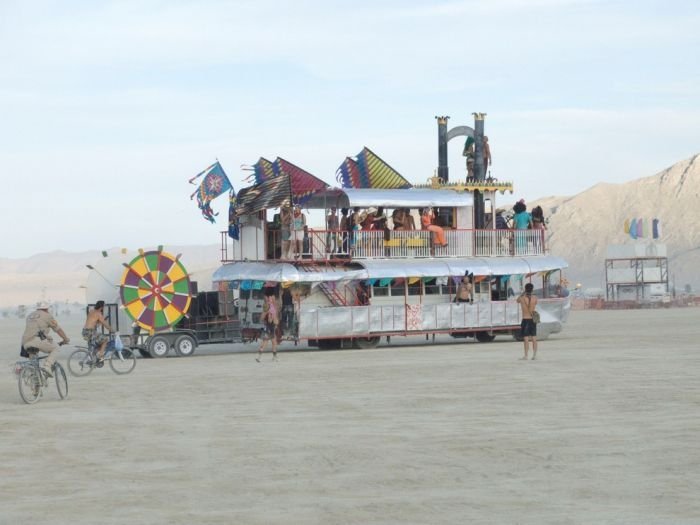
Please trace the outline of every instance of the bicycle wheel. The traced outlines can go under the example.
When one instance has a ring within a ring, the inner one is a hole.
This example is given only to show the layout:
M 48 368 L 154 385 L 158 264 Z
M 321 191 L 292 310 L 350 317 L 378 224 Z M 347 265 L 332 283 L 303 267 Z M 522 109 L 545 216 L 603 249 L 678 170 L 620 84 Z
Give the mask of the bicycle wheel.
M 18 383 L 20 395 L 24 402 L 28 404 L 33 404 L 37 402 L 41 393 L 41 379 L 39 376 L 39 372 L 34 366 L 25 366 L 21 372 L 18 379 Z
M 128 374 L 136 367 L 136 359 L 133 351 L 129 349 L 125 348 L 120 352 L 116 351 L 110 356 L 109 363 L 113 371 L 117 374 Z
M 68 368 L 71 374 L 78 377 L 85 376 L 92 372 L 92 370 L 95 365 L 94 359 L 88 351 L 84 349 L 78 349 L 71 353 L 68 359 Z
M 54 376 L 59 396 L 61 399 L 65 399 L 68 394 L 68 384 L 66 374 L 64 369 L 59 363 L 55 363 L 54 368 Z

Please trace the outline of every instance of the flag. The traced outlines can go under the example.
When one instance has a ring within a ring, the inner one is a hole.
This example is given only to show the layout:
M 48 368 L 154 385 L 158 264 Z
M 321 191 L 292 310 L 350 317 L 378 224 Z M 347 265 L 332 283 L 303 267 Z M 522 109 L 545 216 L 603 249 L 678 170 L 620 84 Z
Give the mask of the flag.
M 262 157 L 253 165 L 253 167 L 255 184 L 259 184 L 263 182 L 272 178 L 278 174 L 275 171 L 273 162 L 272 162 Z
M 222 167 L 218 161 L 213 164 L 189 180 L 192 185 L 197 178 L 204 177 L 198 189 L 190 197 L 192 200 L 196 194 L 198 205 L 204 218 L 213 223 L 215 222 L 214 217 L 219 213 L 214 213 L 210 205 L 211 201 L 228 190 L 232 190 L 232 186 Z
M 291 204 L 291 193 L 290 180 L 288 175 L 279 175 L 259 184 L 243 189 L 237 194 L 237 202 L 235 208 L 236 216 L 249 215 L 259 211 L 271 208 L 281 207 L 285 204 Z
M 356 161 L 349 157 L 346 158 L 336 172 L 336 180 L 340 183 L 343 188 L 358 188 L 369 187 L 369 180 L 362 180 L 359 168 Z
M 231 238 L 235 240 L 239 240 L 239 230 L 238 217 L 235 212 L 236 204 L 236 193 L 232 187 L 229 193 L 229 217 L 228 234 Z
M 643 218 L 639 218 L 640 219 L 637 219 L 636 229 L 637 227 L 636 236 L 638 238 L 643 238 L 644 236 L 644 223 Z
M 625 219 L 623 229 L 624 227 L 624 233 L 629 234 L 630 230 L 630 221 L 629 219 Z
M 659 219 L 655 218 L 654 218 L 652 222 L 652 228 L 653 232 L 652 233 L 653 239 L 657 239 L 660 237 L 661 233 L 661 227 Z
M 293 198 L 293 203 L 303 205 L 314 194 L 329 187 L 325 182 L 299 167 L 288 161 L 282 158 L 278 157 L 273 164 L 273 168 L 277 175 L 286 175 L 289 177 L 291 193 Z
M 356 161 L 347 157 L 336 173 L 336 178 L 342 184 L 344 188 L 365 188 L 388 189 L 397 189 L 410 188 L 413 186 L 392 167 L 368 148 L 366 146 L 356 157 Z
M 637 238 L 637 234 L 636 219 L 633 218 L 630 223 L 629 234 L 632 239 L 636 239 Z

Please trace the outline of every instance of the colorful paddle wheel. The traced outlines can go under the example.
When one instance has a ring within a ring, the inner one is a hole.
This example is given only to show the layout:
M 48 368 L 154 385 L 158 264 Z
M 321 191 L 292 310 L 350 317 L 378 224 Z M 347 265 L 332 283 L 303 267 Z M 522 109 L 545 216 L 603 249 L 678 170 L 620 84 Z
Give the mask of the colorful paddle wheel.
M 129 263 L 123 263 L 125 269 L 121 278 L 120 291 L 120 299 L 127 314 L 143 329 L 147 330 L 150 334 L 170 328 L 186 315 L 191 305 L 191 291 L 189 275 L 177 256 L 159 250 L 142 252 Z

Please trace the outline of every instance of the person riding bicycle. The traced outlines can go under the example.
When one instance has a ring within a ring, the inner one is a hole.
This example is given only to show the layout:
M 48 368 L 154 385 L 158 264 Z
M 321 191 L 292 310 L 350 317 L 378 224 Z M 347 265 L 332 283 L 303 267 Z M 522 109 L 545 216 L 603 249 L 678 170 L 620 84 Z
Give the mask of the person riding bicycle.
M 49 334 L 51 329 L 61 337 L 64 344 L 69 343 L 70 340 L 53 316 L 49 311 L 49 305 L 47 301 L 42 301 L 37 304 L 36 310 L 26 318 L 26 327 L 22 339 L 22 345 L 24 349 L 34 348 L 40 351 L 48 354 L 43 367 L 49 377 L 53 377 L 51 370 L 56 360 L 57 355 L 55 352 L 60 348 L 53 341 Z
M 102 299 L 95 303 L 94 307 L 87 315 L 86 322 L 82 331 L 82 336 L 88 343 L 89 348 L 93 349 L 97 349 L 97 356 L 100 361 L 103 360 L 106 346 L 109 340 L 108 336 L 97 331 L 97 326 L 101 324 L 108 332 L 112 332 L 110 325 L 105 319 L 103 313 L 105 303 Z

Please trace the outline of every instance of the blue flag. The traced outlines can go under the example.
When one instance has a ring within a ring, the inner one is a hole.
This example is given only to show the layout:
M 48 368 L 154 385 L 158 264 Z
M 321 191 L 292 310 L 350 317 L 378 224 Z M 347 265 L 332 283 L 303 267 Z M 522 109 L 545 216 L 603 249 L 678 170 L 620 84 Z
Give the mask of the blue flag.
M 236 194 L 232 187 L 229 194 L 229 219 L 228 234 L 231 238 L 235 240 L 239 240 L 239 228 L 238 217 L 235 212 L 236 202 Z
M 233 190 L 232 186 L 222 167 L 218 161 L 213 164 L 188 181 L 192 184 L 198 177 L 205 176 L 198 189 L 190 196 L 192 200 L 196 194 L 198 205 L 204 218 L 213 223 L 215 222 L 214 217 L 219 213 L 214 213 L 210 204 L 215 198 L 229 190 Z

